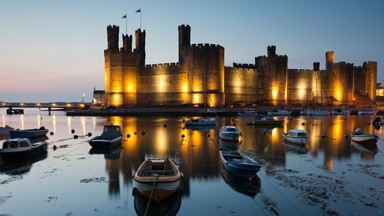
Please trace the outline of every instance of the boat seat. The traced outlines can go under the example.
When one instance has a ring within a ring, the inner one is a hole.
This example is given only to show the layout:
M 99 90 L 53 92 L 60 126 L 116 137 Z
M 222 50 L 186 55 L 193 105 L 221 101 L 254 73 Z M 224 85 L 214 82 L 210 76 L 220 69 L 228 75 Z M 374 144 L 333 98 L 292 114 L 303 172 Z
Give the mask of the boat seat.
M 174 173 L 173 170 L 146 170 L 143 172 L 143 176 L 149 176 L 153 174 L 159 174 L 168 175 L 172 175 Z

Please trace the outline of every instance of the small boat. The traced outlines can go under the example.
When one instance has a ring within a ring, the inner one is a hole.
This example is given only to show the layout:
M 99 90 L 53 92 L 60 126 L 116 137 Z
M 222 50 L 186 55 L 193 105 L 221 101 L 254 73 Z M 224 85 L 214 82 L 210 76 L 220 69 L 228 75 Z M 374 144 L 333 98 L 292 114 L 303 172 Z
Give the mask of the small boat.
M 271 110 L 269 113 L 268 111 L 268 115 L 273 116 L 289 115 L 291 115 L 292 111 L 287 110 L 283 109 L 275 109 Z
M 351 138 L 351 142 L 352 141 L 365 147 L 371 149 L 377 148 L 377 144 L 376 143 L 379 137 L 373 134 L 368 134 L 361 132 L 361 128 L 357 128 L 355 131 L 350 133 Z
M 263 117 L 262 119 L 258 120 L 253 120 L 248 124 L 253 125 L 283 125 L 281 124 L 285 121 L 283 120 L 278 120 L 271 117 Z
M 234 141 L 238 141 L 238 139 L 240 135 L 239 129 L 235 126 L 223 126 L 219 131 L 219 138 L 224 139 L 222 140 Z
M 148 159 L 143 162 L 135 173 L 133 177 L 135 181 L 134 186 L 138 192 L 145 196 L 158 202 L 171 195 L 179 189 L 180 181 L 182 178 L 182 174 L 176 166 L 171 160 L 167 159 Z
M 183 119 L 182 122 L 183 122 L 185 126 L 201 126 L 216 125 L 217 121 L 217 119 L 200 118 L 198 118 L 196 119 L 187 120 Z
M 351 111 L 343 109 L 338 108 L 336 109 L 335 109 L 331 111 L 331 115 L 349 115 Z
M 326 110 L 316 109 L 314 110 L 309 110 L 307 114 L 309 115 L 316 116 L 325 116 L 330 114 L 330 112 Z
M 228 171 L 240 177 L 242 177 L 248 179 L 253 176 L 260 170 L 261 170 L 262 166 L 261 164 L 254 161 L 252 161 L 244 156 L 238 152 L 232 151 L 219 151 L 220 156 L 222 164 Z
M 116 145 L 121 144 L 122 138 L 123 138 L 123 134 L 121 131 L 121 127 L 116 125 L 104 125 L 104 129 L 102 134 L 93 138 L 89 141 L 89 144 L 94 148 L 103 148 L 110 147 Z
M 304 145 L 307 143 L 308 139 L 307 133 L 305 130 L 297 129 L 291 129 L 293 130 L 289 130 L 288 133 L 284 133 L 283 131 L 283 138 L 284 140 L 289 142 L 298 144 L 303 145 Z
M 39 155 L 40 154 L 47 151 L 47 144 L 46 142 L 32 143 L 31 142 L 29 138 L 16 138 L 5 141 L 3 144 L 3 148 L 0 151 L 0 155 L 4 163 L 7 162 L 17 161 L 20 159 L 27 158 Z
M 33 129 L 17 130 L 13 130 L 9 131 L 11 139 L 12 138 L 32 138 L 36 137 L 45 136 L 49 130 L 42 127 L 38 129 Z
M 253 108 L 245 108 L 243 112 L 239 112 L 238 115 L 239 116 L 253 116 L 257 114 L 257 111 Z
M 362 110 L 358 111 L 358 115 L 376 115 L 377 113 L 377 111 L 376 110 L 368 109 L 364 109 L 366 110 Z

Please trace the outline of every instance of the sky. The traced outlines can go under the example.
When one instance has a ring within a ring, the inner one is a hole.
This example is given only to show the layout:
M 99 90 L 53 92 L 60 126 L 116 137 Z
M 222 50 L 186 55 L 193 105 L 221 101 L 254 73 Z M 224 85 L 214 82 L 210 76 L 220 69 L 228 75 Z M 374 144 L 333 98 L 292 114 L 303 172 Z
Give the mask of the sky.
M 120 34 L 127 32 L 131 36 L 140 26 L 140 14 L 135 11 L 141 9 L 142 29 L 146 30 L 146 64 L 170 63 L 178 61 L 178 25 L 187 24 L 191 26 L 191 44 L 202 43 L 219 44 L 225 48 L 225 66 L 232 66 L 233 62 L 240 63 L 253 63 L 256 56 L 267 55 L 267 46 L 275 44 L 277 55 L 288 55 L 288 69 L 313 69 L 313 62 L 320 62 L 320 69 L 325 69 L 325 51 L 335 51 L 335 62 L 345 61 L 360 67 L 364 61 L 376 61 L 378 65 L 377 83 L 384 80 L 384 0 L 324 0 L 320 1 L 298 0 L 196 0 L 192 1 L 178 0 L 49 0 L 0 0 L 0 101 L 9 102 L 81 102 L 83 93 L 87 102 L 91 102 L 93 89 L 104 89 L 104 51 L 107 47 L 107 37 L 106 26 L 111 25 L 120 25 Z M 127 20 L 121 18 L 127 13 Z M 120 35 L 120 47 L 123 41 Z

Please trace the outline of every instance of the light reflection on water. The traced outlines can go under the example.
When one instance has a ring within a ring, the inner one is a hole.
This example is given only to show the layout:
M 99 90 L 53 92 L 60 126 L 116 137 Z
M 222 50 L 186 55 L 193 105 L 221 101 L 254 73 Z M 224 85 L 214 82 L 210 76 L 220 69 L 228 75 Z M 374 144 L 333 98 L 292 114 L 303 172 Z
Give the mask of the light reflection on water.
M 148 202 L 145 198 L 132 195 L 132 176 L 141 163 L 148 158 L 170 158 L 178 164 L 184 175 L 180 192 L 163 204 L 164 208 L 182 215 L 210 215 L 214 214 L 227 215 L 235 213 L 241 215 L 250 214 L 273 214 L 272 207 L 283 215 L 300 208 L 303 213 L 316 212 L 320 215 L 324 213 L 318 205 L 306 205 L 297 194 L 301 193 L 286 186 L 272 171 L 285 169 L 297 171 L 299 176 L 306 177 L 312 172 L 320 175 L 338 177 L 338 174 L 372 182 L 372 187 L 380 187 L 377 179 L 363 173 L 348 171 L 358 164 L 383 164 L 383 140 L 379 139 L 379 152 L 373 155 L 360 152 L 352 147 L 345 136 L 359 126 L 366 133 L 376 133 L 380 138 L 384 137 L 383 128 L 376 129 L 370 124 L 374 117 L 347 116 L 305 117 L 285 117 L 283 127 L 277 128 L 254 127 L 247 124 L 250 118 L 225 117 L 219 119 L 217 127 L 193 128 L 183 128 L 182 117 L 167 118 L 159 117 L 67 117 L 60 113 L 50 116 L 43 112 L 33 111 L 21 116 L 5 116 L 2 122 L 16 128 L 33 128 L 40 125 L 54 131 L 54 135 L 49 137 L 50 148 L 47 157 L 33 164 L 22 179 L 15 179 L 4 173 L 0 175 L 0 182 L 8 182 L 0 184 L 0 201 L 1 213 L 20 215 L 26 214 L 26 210 L 12 207 L 25 198 L 36 206 L 28 211 L 37 214 L 43 209 L 46 213 L 88 215 L 100 212 L 111 215 L 139 214 Z M 221 169 L 218 149 L 229 146 L 253 158 L 262 160 L 266 164 L 258 174 L 261 181 L 261 186 L 255 186 L 236 180 Z M 108 152 L 92 152 L 85 135 L 92 131 L 93 136 L 101 134 L 104 124 L 121 125 L 124 135 L 121 149 L 114 149 Z M 309 143 L 304 147 L 283 143 L 281 134 L 291 129 L 305 129 L 309 136 Z M 238 144 L 234 145 L 219 141 L 217 133 L 220 126 L 234 124 L 240 129 L 242 135 Z M 377 209 L 367 207 L 357 199 L 351 198 L 356 204 L 350 213 L 355 212 L 375 214 Z M 29 182 L 44 182 L 44 190 L 35 198 L 39 186 L 35 189 L 28 187 Z M 78 205 L 72 198 L 74 194 L 81 200 L 87 200 L 87 204 Z M 349 214 L 335 206 L 330 200 L 327 206 L 334 210 Z M 72 129 L 82 137 L 73 140 Z M 151 205 L 151 212 L 161 208 L 156 205 Z M 25 189 L 21 192 L 16 190 L 21 184 Z M 276 190 L 286 192 L 283 197 Z M 50 196 L 58 198 L 50 201 L 47 205 Z M 52 149 L 53 145 L 57 146 L 57 151 Z M 56 206 L 66 206 L 59 210 Z M 77 188 L 76 192 L 68 188 Z M 59 177 L 60 186 L 56 185 Z M 269 203 L 267 197 L 274 201 Z

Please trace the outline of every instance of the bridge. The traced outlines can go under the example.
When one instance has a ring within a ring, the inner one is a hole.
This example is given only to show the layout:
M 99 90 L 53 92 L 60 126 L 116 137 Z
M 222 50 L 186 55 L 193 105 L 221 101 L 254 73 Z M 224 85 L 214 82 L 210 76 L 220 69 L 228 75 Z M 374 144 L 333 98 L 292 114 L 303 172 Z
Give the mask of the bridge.
M 61 103 L 63 102 L 55 103 L 33 103 L 13 102 L 1 102 L 0 107 L 1 108 L 8 108 L 7 110 L 7 114 L 17 114 L 24 113 L 22 112 L 24 111 L 18 112 L 24 108 L 46 108 L 50 115 L 51 110 L 52 111 L 61 111 L 76 110 L 89 108 L 90 104 L 84 103 Z

